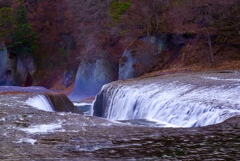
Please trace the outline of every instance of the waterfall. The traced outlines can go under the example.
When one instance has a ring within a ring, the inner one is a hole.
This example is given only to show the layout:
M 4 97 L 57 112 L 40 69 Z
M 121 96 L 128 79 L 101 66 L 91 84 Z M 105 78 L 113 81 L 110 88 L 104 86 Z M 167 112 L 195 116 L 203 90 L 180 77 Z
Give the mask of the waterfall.
M 97 99 L 94 105 L 94 115 L 105 117 L 109 120 L 134 120 L 138 119 L 153 120 L 166 125 L 164 126 L 193 127 L 204 126 L 219 123 L 229 118 L 240 114 L 240 78 L 233 78 L 225 77 L 225 74 L 214 76 L 203 75 L 193 75 L 168 77 L 170 76 L 144 79 L 136 81 L 131 80 L 129 81 L 117 83 L 112 83 L 104 86 L 101 93 L 97 97 Z M 240 73 L 233 75 L 238 77 Z M 99 107 L 101 111 L 99 115 Z
M 35 96 L 26 100 L 26 104 L 33 107 L 38 109 L 40 110 L 52 112 L 54 111 L 53 105 L 52 105 L 50 100 L 44 95 L 38 95 L 36 96 Z
M 84 102 L 81 103 L 73 102 L 74 106 L 78 108 L 76 109 L 78 109 L 83 112 L 85 116 L 92 116 L 93 114 L 92 107 L 92 103 L 82 103 Z

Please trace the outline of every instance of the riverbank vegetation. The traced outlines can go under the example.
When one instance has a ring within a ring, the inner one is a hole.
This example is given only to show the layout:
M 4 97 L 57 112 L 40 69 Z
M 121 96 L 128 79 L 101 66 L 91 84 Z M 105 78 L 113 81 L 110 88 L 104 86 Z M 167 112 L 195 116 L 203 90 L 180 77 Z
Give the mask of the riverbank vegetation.
M 106 0 L 99 1 L 95 0 L 82 1 L 72 0 L 32 1 L 10 0 L 0 0 L 0 35 L 1 41 L 7 45 L 11 52 L 16 54 L 23 53 L 35 53 L 38 70 L 48 75 L 47 80 L 52 77 L 56 77 L 55 71 L 59 70 L 72 70 L 76 72 L 80 63 L 86 61 L 94 61 L 99 57 L 100 53 L 107 53 L 110 60 L 117 64 L 123 53 L 130 44 L 140 38 L 147 35 L 152 36 L 165 34 L 178 35 L 178 37 L 187 38 L 189 41 L 185 43 L 178 57 L 170 65 L 162 66 L 158 70 L 164 70 L 172 68 L 185 68 L 191 70 L 196 68 L 199 70 L 210 70 L 214 68 L 229 69 L 239 68 L 240 56 L 240 4 L 239 0 L 203 0 L 199 1 L 187 0 Z M 182 42 L 178 38 L 175 42 Z
M 31 26 L 28 21 L 27 17 L 27 13 L 24 4 L 22 0 L 18 0 L 18 3 L 15 9 L 13 6 L 9 6 L 3 7 L 0 10 L 0 40 L 7 48 L 10 54 L 15 55 L 19 55 L 34 54 L 36 51 L 38 47 L 37 42 L 37 36 L 36 32 L 34 32 Z

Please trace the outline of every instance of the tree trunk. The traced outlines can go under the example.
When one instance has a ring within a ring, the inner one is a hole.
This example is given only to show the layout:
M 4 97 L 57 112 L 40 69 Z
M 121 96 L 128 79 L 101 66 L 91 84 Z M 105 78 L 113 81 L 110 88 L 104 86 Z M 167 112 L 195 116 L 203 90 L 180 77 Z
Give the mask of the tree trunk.
M 211 63 L 214 64 L 214 59 L 213 55 L 212 46 L 211 38 L 209 34 L 209 32 L 207 32 L 208 46 L 209 44 L 210 51 L 210 55 Z

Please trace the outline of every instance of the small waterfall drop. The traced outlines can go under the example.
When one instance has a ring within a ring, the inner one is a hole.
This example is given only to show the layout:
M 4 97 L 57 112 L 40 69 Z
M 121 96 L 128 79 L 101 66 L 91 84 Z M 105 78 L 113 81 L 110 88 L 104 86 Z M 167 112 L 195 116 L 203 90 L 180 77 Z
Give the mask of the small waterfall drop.
M 42 95 L 39 95 L 35 96 L 31 98 L 29 98 L 26 102 L 27 105 L 31 106 L 40 110 L 52 112 L 54 112 L 54 109 L 52 105 L 50 104 L 51 102 L 46 96 Z
M 228 78 L 208 77 L 198 76 L 197 77 L 190 79 L 181 77 L 176 79 L 171 78 L 165 79 L 159 79 L 155 78 L 138 81 L 133 83 L 113 84 L 106 85 L 102 90 L 102 92 L 98 97 L 103 100 L 102 104 L 104 107 L 102 116 L 110 120 L 135 120 L 139 119 L 152 120 L 156 121 L 165 126 L 178 127 L 194 127 L 203 126 L 220 123 L 229 118 L 240 114 L 240 79 L 236 78 L 232 79 Z M 95 103 L 94 109 L 98 108 L 99 104 Z
M 79 110 L 83 112 L 85 116 L 92 116 L 93 115 L 92 104 L 93 103 L 86 103 L 82 102 L 82 103 L 73 102 L 74 106 L 78 108 Z

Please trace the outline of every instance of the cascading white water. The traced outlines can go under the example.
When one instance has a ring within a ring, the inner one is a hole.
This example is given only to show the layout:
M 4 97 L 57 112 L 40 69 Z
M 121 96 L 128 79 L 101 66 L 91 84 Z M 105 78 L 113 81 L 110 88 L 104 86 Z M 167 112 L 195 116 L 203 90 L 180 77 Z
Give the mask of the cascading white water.
M 83 112 L 85 116 L 92 116 L 93 114 L 92 107 L 92 103 L 86 103 L 82 102 L 82 103 L 73 102 L 74 106 L 78 108 L 79 110 Z
M 204 126 L 219 123 L 229 118 L 240 114 L 240 79 L 233 79 L 213 77 L 198 77 L 204 81 L 199 86 L 198 83 L 199 79 L 193 83 L 188 83 L 192 81 L 186 83 L 181 80 L 179 81 L 171 79 L 168 81 L 164 80 L 140 82 L 121 85 L 115 85 L 114 89 L 108 87 L 108 85 L 103 88 L 104 92 L 110 98 L 107 100 L 104 117 L 110 120 L 128 120 L 139 119 L 154 120 L 166 126 L 190 127 Z
M 49 98 L 45 98 L 47 97 L 43 95 L 39 95 L 35 96 L 31 98 L 29 98 L 26 102 L 27 105 L 34 107 L 40 110 L 46 111 L 53 112 L 54 110 L 48 99 Z

